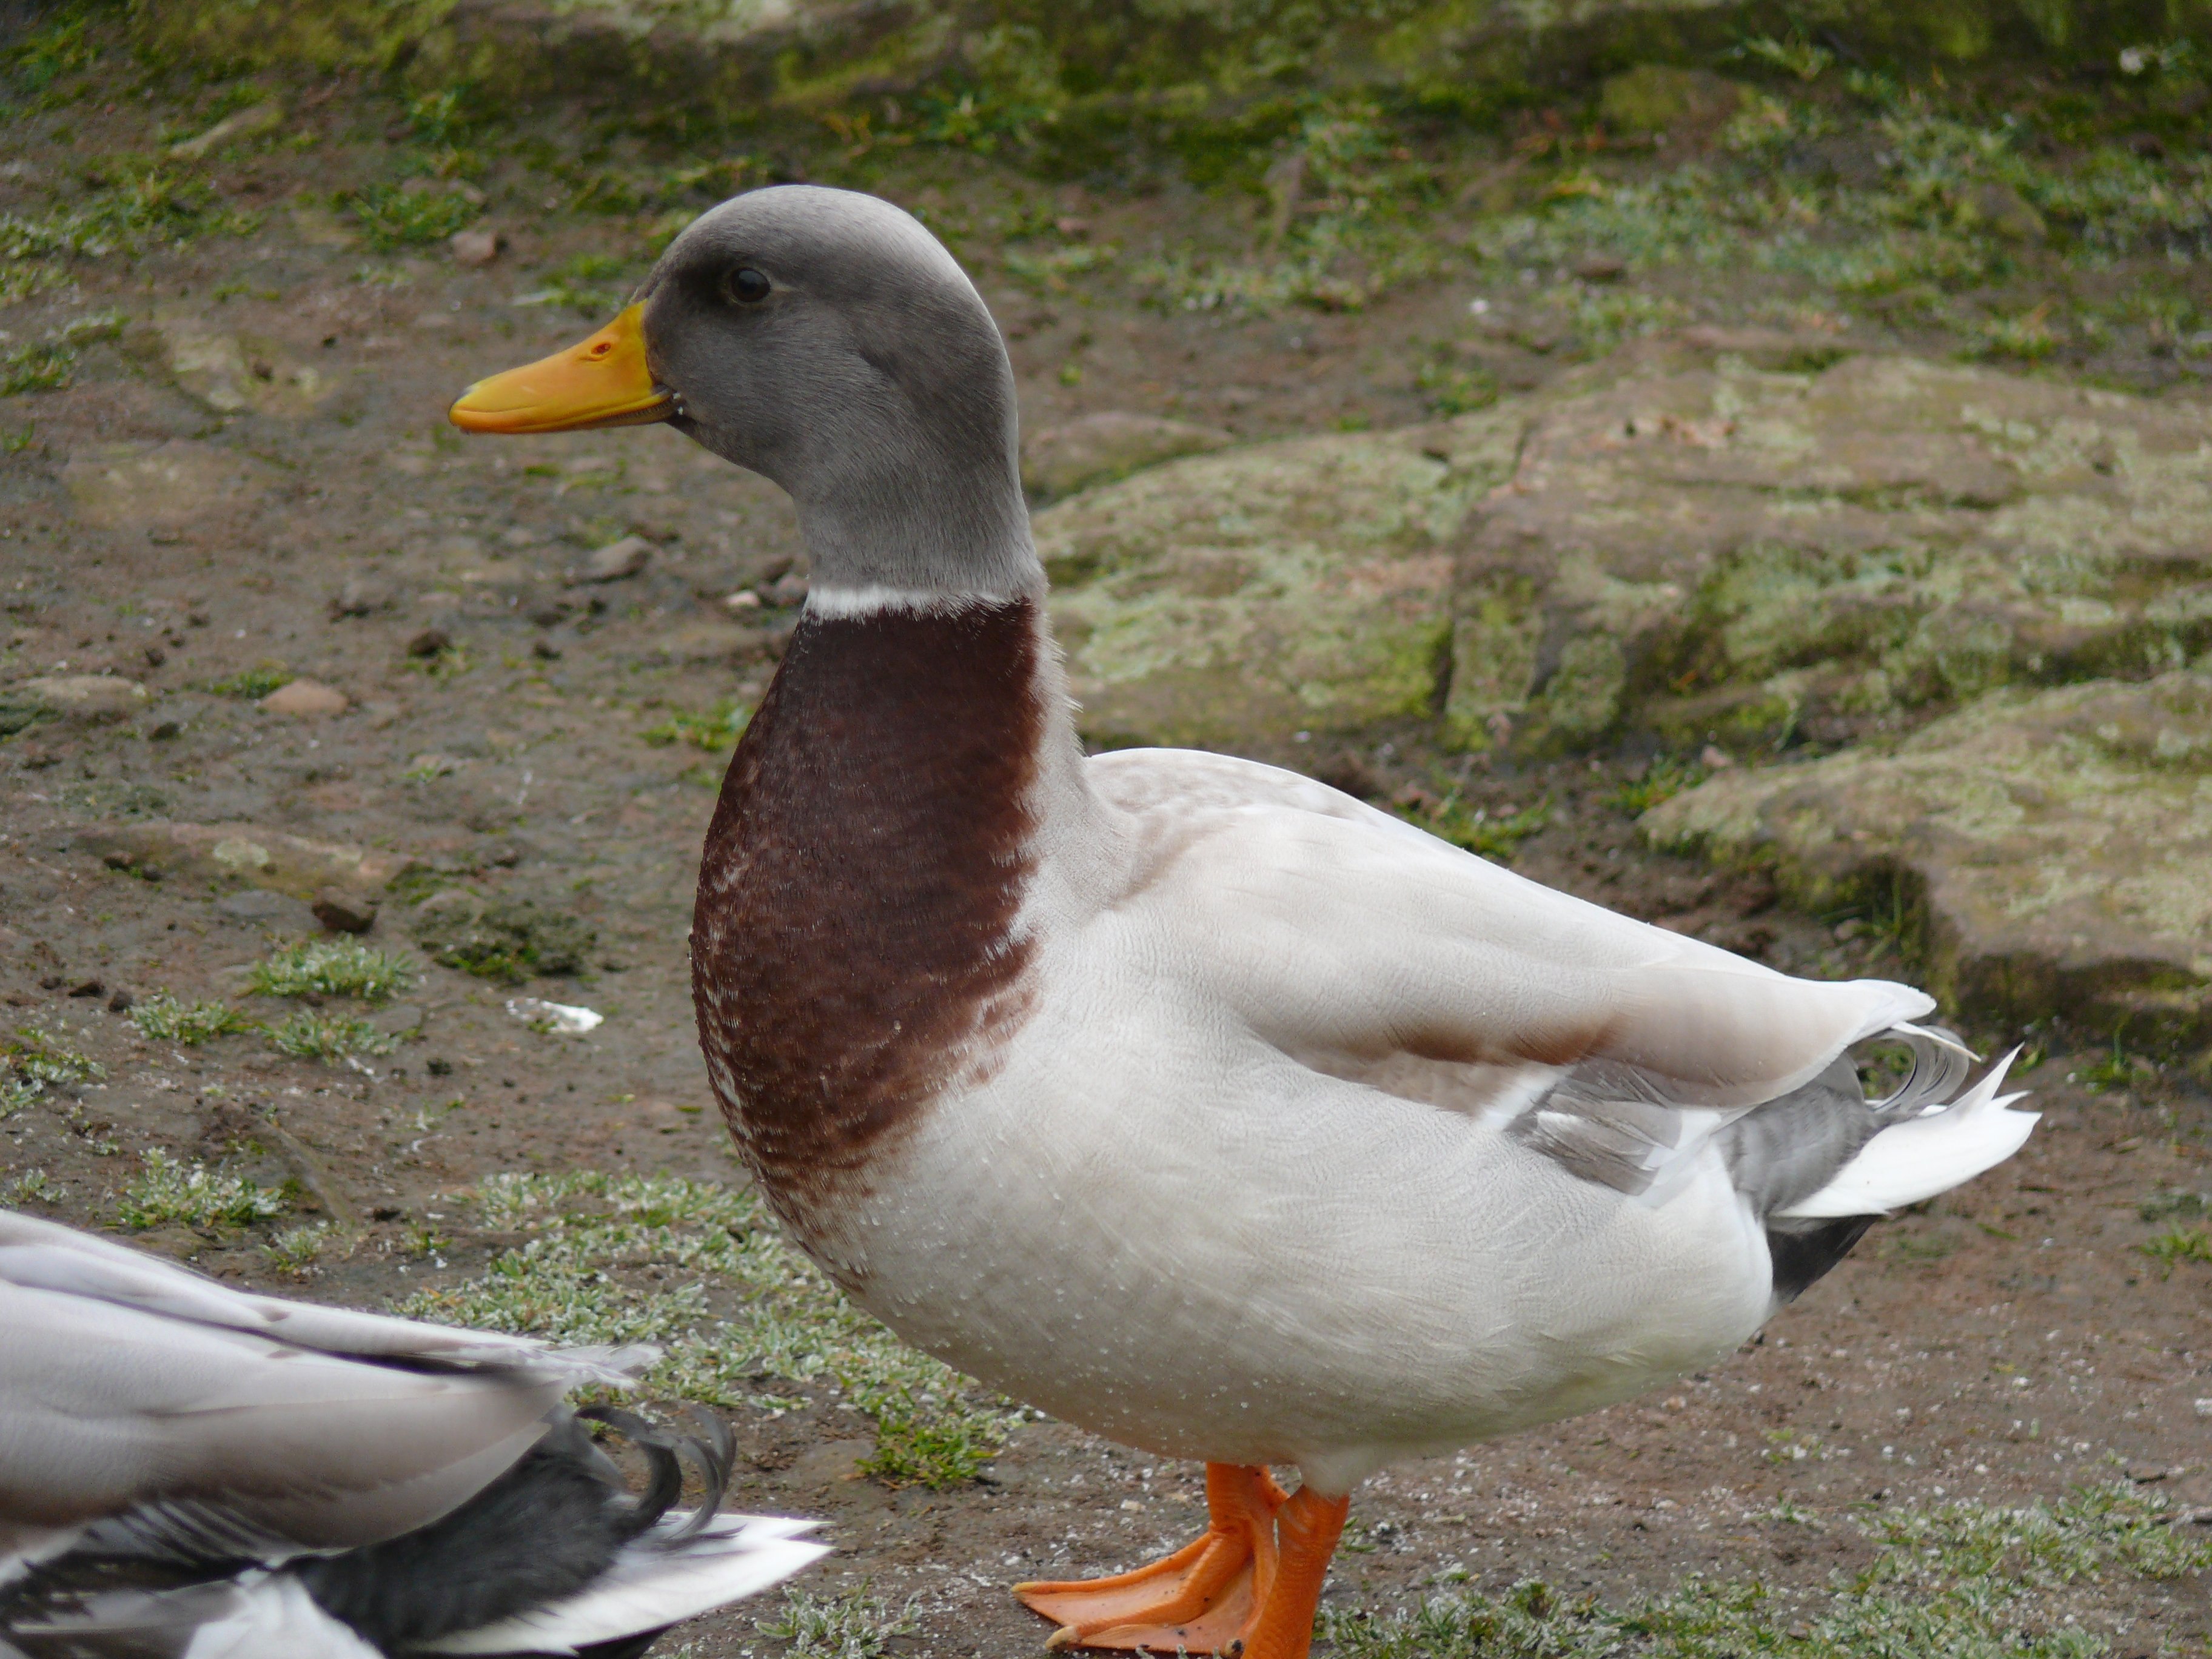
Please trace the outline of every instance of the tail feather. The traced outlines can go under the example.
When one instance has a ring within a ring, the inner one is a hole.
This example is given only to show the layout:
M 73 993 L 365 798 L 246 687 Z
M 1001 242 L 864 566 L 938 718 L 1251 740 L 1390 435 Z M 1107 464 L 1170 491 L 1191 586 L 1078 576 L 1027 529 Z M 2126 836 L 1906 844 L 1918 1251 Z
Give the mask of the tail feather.
M 1948 1106 L 1938 1105 L 1880 1130 L 1828 1182 L 1807 1198 L 1776 1212 L 1777 1217 L 1812 1219 L 1876 1215 L 1938 1195 L 2002 1163 L 2019 1150 L 2039 1120 L 2039 1114 L 2005 1109 L 2025 1093 L 1996 1094 L 2018 1048 L 2002 1057 L 1974 1086 Z M 1916 1077 L 1901 1092 L 1925 1098 Z
M 830 1548 L 793 1534 L 814 1522 L 719 1514 L 697 1532 L 687 1532 L 692 1517 L 671 1515 L 659 1528 L 627 1545 L 611 1568 L 583 1591 L 562 1601 L 422 1644 L 424 1651 L 450 1655 L 569 1652 L 670 1626 L 757 1593 L 798 1572 Z

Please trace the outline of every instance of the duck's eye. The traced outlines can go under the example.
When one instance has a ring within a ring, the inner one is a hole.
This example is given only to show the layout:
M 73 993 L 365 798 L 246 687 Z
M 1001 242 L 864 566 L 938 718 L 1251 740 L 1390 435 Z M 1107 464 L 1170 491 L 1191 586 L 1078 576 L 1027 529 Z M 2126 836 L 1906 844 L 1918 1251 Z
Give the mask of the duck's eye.
M 751 305 L 764 300 L 771 291 L 772 284 L 765 274 L 752 267 L 741 267 L 725 276 L 723 287 L 726 296 L 737 303 Z

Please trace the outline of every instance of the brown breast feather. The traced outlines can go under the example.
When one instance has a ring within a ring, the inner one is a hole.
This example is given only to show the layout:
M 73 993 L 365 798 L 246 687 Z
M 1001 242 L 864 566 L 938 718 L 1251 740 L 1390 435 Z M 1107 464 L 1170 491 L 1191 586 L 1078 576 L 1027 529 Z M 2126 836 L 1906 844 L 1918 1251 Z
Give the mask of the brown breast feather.
M 894 610 L 856 618 L 804 617 L 731 765 L 704 848 L 692 939 L 695 1004 L 710 1076 L 743 1155 L 777 1210 L 806 1237 L 955 1074 L 974 1072 L 1021 1019 L 1029 943 L 1014 927 L 1032 868 L 1030 795 L 1044 725 L 1036 607 L 1026 599 L 936 614 Z

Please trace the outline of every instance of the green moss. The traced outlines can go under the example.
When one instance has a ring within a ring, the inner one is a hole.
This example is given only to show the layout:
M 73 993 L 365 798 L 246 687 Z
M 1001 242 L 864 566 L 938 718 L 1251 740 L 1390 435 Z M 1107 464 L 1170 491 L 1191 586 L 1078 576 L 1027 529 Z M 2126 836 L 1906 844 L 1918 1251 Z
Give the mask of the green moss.
M 420 907 L 413 930 L 416 940 L 436 962 L 477 976 L 514 985 L 538 975 L 574 975 L 584 970 L 597 930 L 577 917 L 550 911 L 529 900 L 486 899 L 465 889 L 451 888 L 434 896 Z

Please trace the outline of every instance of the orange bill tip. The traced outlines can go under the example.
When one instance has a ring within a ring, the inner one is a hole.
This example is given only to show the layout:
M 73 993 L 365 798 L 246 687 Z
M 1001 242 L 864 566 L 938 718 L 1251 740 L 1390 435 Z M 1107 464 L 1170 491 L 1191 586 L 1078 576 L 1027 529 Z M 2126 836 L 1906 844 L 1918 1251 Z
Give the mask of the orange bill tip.
M 470 432 L 511 434 L 581 430 L 657 422 L 670 418 L 677 408 L 673 393 L 656 385 L 647 365 L 641 305 L 633 304 L 605 327 L 575 346 L 536 362 L 475 382 L 451 407 L 448 416 L 455 426 Z

